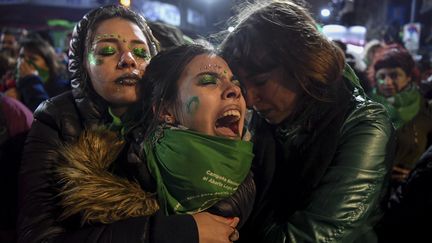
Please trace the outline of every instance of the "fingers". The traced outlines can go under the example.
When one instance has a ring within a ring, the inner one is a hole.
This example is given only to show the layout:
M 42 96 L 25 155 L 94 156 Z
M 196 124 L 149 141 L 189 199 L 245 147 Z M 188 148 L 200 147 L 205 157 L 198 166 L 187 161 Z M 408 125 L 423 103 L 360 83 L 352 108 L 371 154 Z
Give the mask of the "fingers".
M 239 222 L 239 218 L 237 217 L 231 218 L 227 218 L 220 216 L 205 212 L 203 213 L 207 214 L 210 217 L 217 221 L 221 223 L 223 223 L 232 227 L 236 227 Z
M 233 242 L 233 239 L 238 239 L 238 233 L 239 232 L 235 233 L 236 229 L 235 228 L 239 221 L 239 217 L 231 218 L 226 218 L 205 212 L 192 215 L 197 225 L 199 238 L 199 243 L 224 243 Z
M 238 240 L 240 236 L 239 231 L 235 228 L 233 228 L 233 232 L 229 235 L 229 239 L 232 243 L 233 242 Z
M 236 217 L 232 218 L 232 221 L 229 225 L 234 228 L 236 228 L 240 220 L 239 217 Z
M 37 70 L 31 65 L 26 61 L 24 60 L 18 63 L 18 67 L 19 75 L 20 77 L 24 77 L 28 75 L 37 75 Z

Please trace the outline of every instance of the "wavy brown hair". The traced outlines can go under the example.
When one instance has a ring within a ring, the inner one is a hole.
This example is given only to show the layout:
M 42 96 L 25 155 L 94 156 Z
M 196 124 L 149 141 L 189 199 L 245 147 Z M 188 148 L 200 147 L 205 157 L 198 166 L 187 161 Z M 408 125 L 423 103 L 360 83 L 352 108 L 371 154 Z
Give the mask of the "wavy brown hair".
M 344 56 L 340 49 L 338 48 L 317 29 L 317 25 L 306 8 L 291 1 L 272 1 L 265 3 L 256 3 L 252 5 L 242 6 L 241 10 L 237 16 L 231 20 L 236 26 L 233 32 L 229 33 L 220 46 L 221 54 L 227 61 L 234 72 L 243 69 L 250 75 L 268 72 L 273 69 L 280 67 L 284 70 L 285 82 L 297 82 L 304 92 L 304 96 L 323 102 L 329 102 L 334 101 L 337 94 L 338 84 L 341 80 L 345 62 Z

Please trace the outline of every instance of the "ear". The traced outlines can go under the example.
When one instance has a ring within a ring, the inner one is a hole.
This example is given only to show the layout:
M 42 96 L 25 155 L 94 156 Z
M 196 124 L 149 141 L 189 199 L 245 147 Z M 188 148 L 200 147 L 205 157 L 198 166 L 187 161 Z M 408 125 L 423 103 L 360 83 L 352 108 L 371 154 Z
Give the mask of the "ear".
M 161 107 L 161 108 L 157 115 L 160 122 L 163 122 L 167 124 L 175 124 L 176 120 L 176 119 L 172 111 L 165 106 L 163 107 Z M 153 106 L 153 111 L 156 115 L 156 108 L 157 107 Z

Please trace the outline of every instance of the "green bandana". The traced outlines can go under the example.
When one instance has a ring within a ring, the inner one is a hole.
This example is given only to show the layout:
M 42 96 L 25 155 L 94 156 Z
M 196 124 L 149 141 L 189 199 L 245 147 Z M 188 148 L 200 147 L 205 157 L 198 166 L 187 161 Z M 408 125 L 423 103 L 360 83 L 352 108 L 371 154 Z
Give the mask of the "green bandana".
M 381 96 L 374 88 L 371 98 L 384 105 L 389 113 L 392 121 L 396 128 L 397 129 L 401 128 L 405 124 L 416 116 L 420 109 L 421 95 L 414 85 L 400 92 L 395 95 L 388 98 Z
M 174 128 L 159 128 L 150 139 L 144 143 L 144 148 L 147 159 L 149 170 L 156 180 L 158 196 L 161 207 L 167 215 L 174 214 L 188 214 L 202 211 L 210 207 L 220 200 L 233 194 L 249 173 L 253 157 L 251 141 L 231 140 L 226 138 L 206 135 L 188 130 L 182 130 Z

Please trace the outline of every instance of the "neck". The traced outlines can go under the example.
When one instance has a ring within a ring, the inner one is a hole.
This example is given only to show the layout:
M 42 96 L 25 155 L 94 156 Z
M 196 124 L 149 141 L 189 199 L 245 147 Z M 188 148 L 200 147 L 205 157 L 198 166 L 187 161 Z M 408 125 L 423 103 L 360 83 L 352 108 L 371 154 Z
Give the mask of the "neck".
M 116 117 L 120 117 L 126 112 L 127 108 L 127 107 L 122 106 L 118 107 L 112 106 L 111 108 L 112 114 L 116 116 Z

